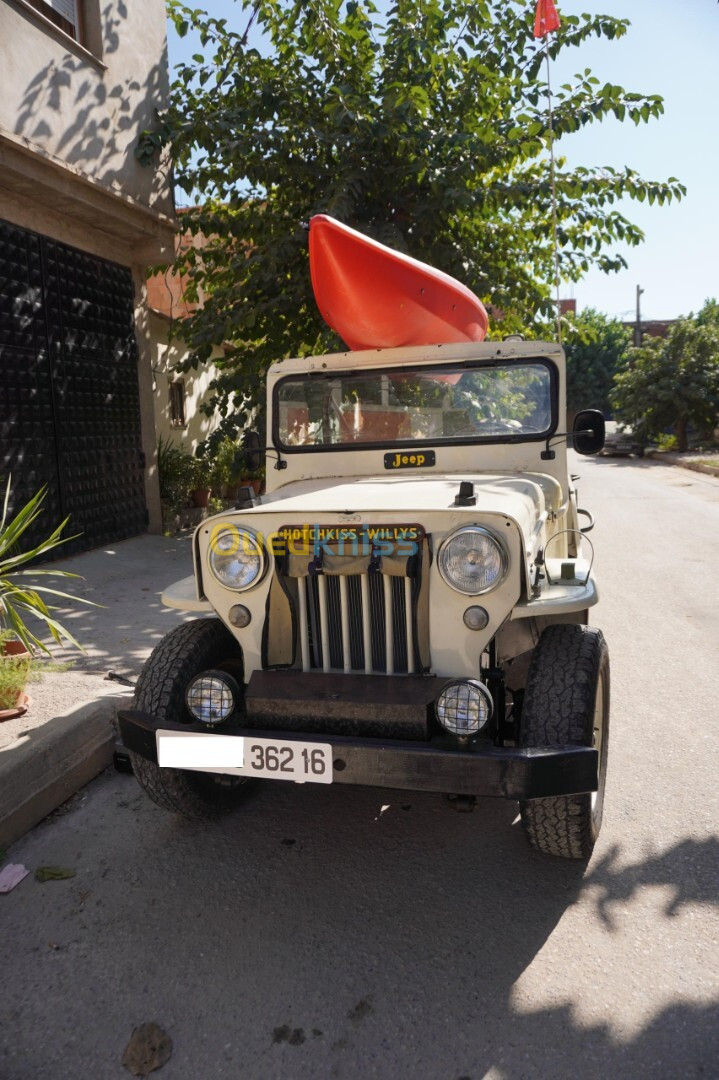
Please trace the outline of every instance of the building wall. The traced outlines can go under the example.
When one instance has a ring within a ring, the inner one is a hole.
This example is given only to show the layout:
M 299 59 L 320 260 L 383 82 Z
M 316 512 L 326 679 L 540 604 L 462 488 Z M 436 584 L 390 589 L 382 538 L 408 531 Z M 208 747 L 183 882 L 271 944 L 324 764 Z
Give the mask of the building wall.
M 155 112 L 166 104 L 169 84 L 164 0 L 78 0 L 84 23 L 83 39 L 78 43 L 42 15 L 26 0 L 0 0 L 0 218 L 130 268 L 135 284 L 135 312 L 143 447 L 147 461 L 146 496 L 151 531 L 161 531 L 161 516 L 157 476 L 152 374 L 153 356 L 146 297 L 146 266 L 172 257 L 176 229 L 167 164 L 143 168 L 133 155 L 140 133 L 156 124 Z
M 155 110 L 164 106 L 169 91 L 164 0 L 142 0 L 142 4 L 119 0 L 81 0 L 88 47 L 74 41 L 37 12 L 27 0 L 0 0 L 0 40 L 3 44 L 2 91 L 0 98 L 0 133 L 4 139 L 73 170 L 110 191 L 166 213 L 171 212 L 171 197 L 166 178 L 154 169 L 142 167 L 133 155 L 138 133 L 155 125 Z
M 170 320 L 151 311 L 149 320 L 153 359 L 153 390 L 155 430 L 158 438 L 171 442 L 188 453 L 194 454 L 195 449 L 217 426 L 220 419 L 219 414 L 209 418 L 200 411 L 200 404 L 211 396 L 210 384 L 219 373 L 215 365 L 209 364 L 197 371 L 178 373 L 173 369 L 184 357 L 186 350 L 182 342 L 177 340 L 170 342 Z M 184 382 L 185 416 L 186 422 L 184 426 L 172 425 L 170 402 L 170 384 L 177 381 Z

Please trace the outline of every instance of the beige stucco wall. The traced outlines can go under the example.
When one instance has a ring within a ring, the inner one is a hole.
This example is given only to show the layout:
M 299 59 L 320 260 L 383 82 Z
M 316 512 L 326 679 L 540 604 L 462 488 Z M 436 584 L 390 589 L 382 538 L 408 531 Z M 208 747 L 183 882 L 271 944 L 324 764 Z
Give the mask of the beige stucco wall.
M 0 41 L 2 48 L 0 111 L 0 134 L 7 140 L 65 166 L 120 196 L 169 213 L 172 208 L 167 178 L 153 168 L 143 168 L 133 156 L 138 133 L 155 125 L 155 110 L 165 106 L 168 90 L 168 76 L 165 7 L 164 0 L 144 0 L 140 3 L 121 0 L 83 0 L 88 48 L 71 40 L 23 0 L 0 0 Z
M 217 368 L 210 363 L 197 370 L 179 374 L 174 368 L 187 352 L 181 341 L 170 341 L 170 321 L 151 312 L 149 322 L 153 361 L 152 369 L 153 381 L 154 420 L 157 437 L 169 442 L 193 455 L 195 449 L 218 425 L 221 416 L 206 417 L 200 410 L 201 403 L 211 397 L 210 384 L 219 373 Z M 184 427 L 173 426 L 170 417 L 170 383 L 182 379 L 185 385 L 185 413 L 186 423 Z

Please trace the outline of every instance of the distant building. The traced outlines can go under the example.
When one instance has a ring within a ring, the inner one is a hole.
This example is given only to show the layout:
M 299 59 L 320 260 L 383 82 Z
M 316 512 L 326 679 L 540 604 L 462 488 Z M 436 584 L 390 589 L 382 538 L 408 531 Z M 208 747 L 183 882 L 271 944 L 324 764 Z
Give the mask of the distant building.
M 70 514 L 70 531 L 83 534 L 67 550 L 95 547 L 161 525 L 153 407 L 151 340 L 145 293 L 146 267 L 172 255 L 175 227 L 170 185 L 166 166 L 142 167 L 134 155 L 139 134 L 154 125 L 157 111 L 168 101 L 165 0 L 0 0 L 0 402 L 0 476 L 12 473 L 15 506 L 45 483 L 49 493 L 42 533 Z
M 648 336 L 664 338 L 668 335 L 670 329 L 677 319 L 669 319 L 667 320 L 642 320 L 640 326 L 642 336 Z M 634 335 L 637 328 L 636 320 L 622 322 L 624 326 L 631 330 Z
M 210 384 L 220 373 L 213 363 L 204 364 L 199 370 L 178 371 L 177 366 L 186 357 L 187 349 L 181 336 L 181 322 L 199 306 L 186 300 L 183 281 L 179 275 L 168 269 L 149 276 L 147 284 L 149 323 L 153 360 L 153 394 L 156 436 L 192 454 L 198 445 L 217 427 L 221 418 L 219 414 L 207 417 L 201 410 L 201 405 L 211 398 Z M 224 354 L 219 347 L 216 351 L 218 358 Z M 193 242 L 202 244 L 201 238 L 195 238 Z

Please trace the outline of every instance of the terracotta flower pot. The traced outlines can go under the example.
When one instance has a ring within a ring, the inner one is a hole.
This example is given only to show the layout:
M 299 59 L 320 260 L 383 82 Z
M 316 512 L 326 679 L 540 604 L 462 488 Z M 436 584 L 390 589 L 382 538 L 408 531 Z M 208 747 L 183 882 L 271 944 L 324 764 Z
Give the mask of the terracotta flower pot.
M 22 642 L 18 640 L 10 640 L 3 642 L 0 652 L 6 656 L 16 656 L 31 659 L 31 655 Z
M 0 722 L 17 718 L 23 716 L 28 710 L 32 702 L 30 697 L 24 692 L 20 692 L 17 699 L 14 707 L 5 709 L 0 709 Z
M 196 489 L 191 492 L 191 498 L 195 507 L 205 508 L 208 506 L 211 495 L 211 489 L 207 488 L 205 489 Z
M 0 664 L 5 663 L 15 664 L 19 667 L 25 667 L 25 676 L 27 675 L 32 657 L 21 641 L 15 640 L 10 640 L 2 643 L 0 654 Z M 27 710 L 30 700 L 24 692 L 24 678 L 22 687 L 17 693 L 14 701 L 0 701 L 0 721 L 14 718 L 23 715 Z

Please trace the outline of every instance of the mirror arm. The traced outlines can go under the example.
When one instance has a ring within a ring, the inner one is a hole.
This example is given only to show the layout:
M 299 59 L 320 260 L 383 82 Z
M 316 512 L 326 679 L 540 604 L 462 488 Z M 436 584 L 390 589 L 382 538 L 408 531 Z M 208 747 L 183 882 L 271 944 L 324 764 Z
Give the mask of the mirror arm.
M 274 449 L 265 449 L 264 453 L 267 455 L 274 455 L 277 459 L 274 466 L 274 470 L 285 470 L 288 466 L 287 461 L 280 457 L 280 453 Z
M 550 449 L 550 443 L 560 441 L 561 439 L 579 435 L 590 435 L 594 434 L 593 428 L 568 432 L 556 433 L 546 440 L 545 450 L 541 452 L 540 456 L 542 460 L 554 460 L 556 455 L 554 451 Z

